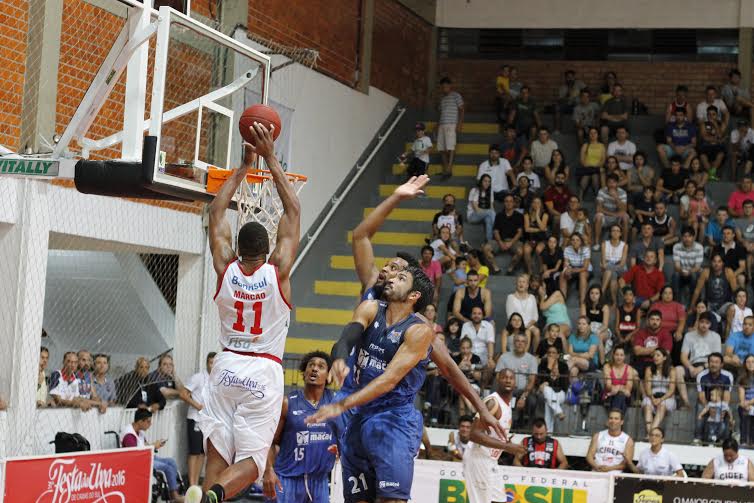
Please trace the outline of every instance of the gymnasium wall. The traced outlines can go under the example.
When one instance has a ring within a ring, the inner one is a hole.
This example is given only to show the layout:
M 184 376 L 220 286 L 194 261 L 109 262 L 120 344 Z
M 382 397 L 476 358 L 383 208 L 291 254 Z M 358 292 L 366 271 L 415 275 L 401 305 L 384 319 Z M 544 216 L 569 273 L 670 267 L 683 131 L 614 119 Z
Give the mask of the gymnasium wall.
M 302 209 L 302 234 L 306 232 L 333 195 L 333 190 L 340 185 L 391 112 L 397 102 L 396 98 L 372 86 L 368 94 L 362 93 L 319 72 L 296 65 L 290 65 L 274 73 L 270 85 L 270 100 L 293 109 L 291 170 L 309 176 L 309 181 L 300 194 Z M 245 38 L 243 31 L 236 33 L 236 39 L 256 48 L 261 47 Z
M 361 0 L 313 0 L 286 2 L 275 0 L 248 0 L 249 11 L 247 26 L 250 31 L 267 39 L 290 46 L 314 48 L 320 52 L 319 71 L 351 86 L 355 83 L 358 64 L 360 23 L 359 21 Z
M 320 52 L 319 71 L 349 86 L 355 86 L 358 67 L 361 0 L 308 0 L 304 2 L 281 2 L 274 0 L 249 0 L 248 30 L 276 42 L 292 46 L 315 48 Z M 423 106 L 426 94 L 432 26 L 396 0 L 375 0 L 370 84 L 392 95 L 413 106 Z M 204 10 L 202 4 L 197 8 L 192 1 L 192 9 Z
M 727 80 L 727 72 L 734 64 L 722 62 L 655 62 L 559 61 L 526 61 L 512 60 L 504 62 L 518 67 L 519 79 L 530 87 L 534 98 L 540 103 L 552 103 L 563 80 L 563 72 L 568 69 L 576 70 L 577 78 L 582 80 L 593 89 L 599 89 L 605 71 L 615 71 L 624 87 L 625 94 L 631 99 L 635 97 L 648 106 L 650 114 L 663 114 L 667 103 L 673 98 L 676 84 L 686 84 L 689 88 L 689 101 L 695 104 L 702 100 L 705 87 L 709 84 L 720 86 Z M 438 77 L 449 76 L 455 83 L 455 88 L 463 95 L 468 111 L 494 111 L 495 75 L 503 61 L 491 60 L 439 59 L 438 64 Z
M 395 0 L 375 0 L 375 8 L 371 65 L 371 85 L 399 98 L 403 102 L 415 107 L 423 107 L 426 100 L 432 39 L 432 25 Z
M 3 0 L 0 4 L 0 24 L 3 28 L 0 37 L 0 90 L 0 144 L 15 150 L 20 147 L 19 142 L 21 130 L 21 114 L 25 67 L 25 58 L 28 23 L 28 0 Z

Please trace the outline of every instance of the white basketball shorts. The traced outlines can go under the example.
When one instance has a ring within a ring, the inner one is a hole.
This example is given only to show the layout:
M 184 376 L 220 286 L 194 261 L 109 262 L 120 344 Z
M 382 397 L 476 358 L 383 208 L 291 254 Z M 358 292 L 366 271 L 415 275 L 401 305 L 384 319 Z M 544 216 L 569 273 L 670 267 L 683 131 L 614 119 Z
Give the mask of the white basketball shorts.
M 284 375 L 282 366 L 275 361 L 266 358 L 244 355 L 225 351 L 218 353 L 207 385 L 203 391 L 203 408 L 197 420 L 204 436 L 205 448 L 207 453 L 207 440 L 211 440 L 218 453 L 230 464 L 249 458 L 254 459 L 260 478 L 265 470 L 267 457 L 279 420 L 284 390 Z
M 497 464 L 495 460 L 486 456 L 482 456 L 473 453 L 471 449 L 465 449 L 463 460 L 463 467 L 468 503 L 489 503 L 492 501 L 505 501 L 505 499 L 497 500 L 493 500 L 492 497 L 494 487 L 493 470 Z

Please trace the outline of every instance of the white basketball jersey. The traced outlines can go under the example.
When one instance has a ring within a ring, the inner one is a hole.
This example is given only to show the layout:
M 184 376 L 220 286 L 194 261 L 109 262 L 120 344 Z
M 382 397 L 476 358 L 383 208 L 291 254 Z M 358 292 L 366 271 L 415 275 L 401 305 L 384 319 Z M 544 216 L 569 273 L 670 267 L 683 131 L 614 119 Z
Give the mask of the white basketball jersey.
M 505 402 L 499 394 L 496 392 L 488 396 L 486 400 L 494 399 L 500 408 L 501 414 L 498 422 L 507 434 L 512 429 L 512 410 L 509 404 Z M 503 451 L 499 449 L 495 449 L 480 445 L 470 441 L 468 449 L 470 455 L 488 458 L 495 460 L 499 459 Z M 502 439 L 494 432 L 488 432 L 491 436 L 507 442 L 507 439 Z
M 715 458 L 713 462 L 714 468 L 714 478 L 718 480 L 735 480 L 745 482 L 748 480 L 748 467 L 749 459 L 745 456 L 739 454 L 736 460 L 732 463 L 727 463 L 722 455 Z
M 628 434 L 623 432 L 617 437 L 611 436 L 607 430 L 603 430 L 598 435 L 597 447 L 595 455 L 595 460 L 597 464 L 604 466 L 612 466 L 620 464 L 624 462 L 623 455 L 625 451 L 627 443 L 630 438 Z M 615 470 L 610 473 L 620 473 L 620 470 Z
M 263 264 L 250 274 L 246 274 L 240 267 L 240 262 L 237 260 L 228 265 L 219 284 L 214 300 L 217 305 L 221 324 L 220 342 L 225 348 L 240 352 L 270 354 L 282 360 L 289 325 L 291 307 L 284 297 L 279 284 L 276 267 L 268 263 Z

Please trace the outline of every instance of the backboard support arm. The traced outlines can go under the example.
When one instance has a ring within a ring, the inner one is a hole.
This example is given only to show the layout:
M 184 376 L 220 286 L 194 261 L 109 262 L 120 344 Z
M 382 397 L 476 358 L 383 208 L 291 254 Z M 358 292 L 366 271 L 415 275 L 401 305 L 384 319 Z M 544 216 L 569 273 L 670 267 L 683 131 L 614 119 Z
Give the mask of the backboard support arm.
M 140 158 L 142 152 L 143 136 L 140 132 L 139 128 L 144 119 L 144 115 L 146 103 L 146 88 L 144 84 L 147 80 L 148 72 L 149 49 L 148 44 L 140 44 L 128 60 L 127 67 L 127 75 L 125 95 L 125 103 L 129 103 L 124 110 L 124 116 L 123 129 L 125 133 L 121 146 L 121 158 L 125 160 L 136 160 Z M 129 20 L 128 24 L 131 33 L 137 33 L 147 28 L 150 24 L 153 0 L 143 0 L 144 7 L 138 15 Z
M 141 47 L 148 48 L 147 41 L 157 32 L 158 22 L 153 22 L 132 34 L 130 30 L 134 27 L 130 23 L 124 26 L 104 62 L 99 70 L 58 143 L 53 151 L 52 158 L 61 158 L 66 157 L 66 152 L 72 140 L 77 139 L 82 139 L 91 126 L 118 81 L 121 74 L 127 67 L 132 55 Z

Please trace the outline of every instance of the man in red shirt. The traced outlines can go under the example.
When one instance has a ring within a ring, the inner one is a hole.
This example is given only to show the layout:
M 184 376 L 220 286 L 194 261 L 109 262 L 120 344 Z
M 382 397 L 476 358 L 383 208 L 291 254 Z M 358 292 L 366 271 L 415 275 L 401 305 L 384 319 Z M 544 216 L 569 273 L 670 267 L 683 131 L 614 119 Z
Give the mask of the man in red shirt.
M 555 174 L 555 184 L 547 189 L 544 193 L 544 200 L 546 208 L 550 216 L 554 223 L 552 228 L 558 230 L 560 227 L 560 215 L 568 210 L 568 204 L 572 194 L 566 184 L 566 174 L 562 171 Z
M 633 365 L 642 379 L 646 368 L 653 363 L 653 354 L 656 349 L 661 348 L 665 349 L 669 354 L 672 349 L 673 343 L 673 337 L 667 329 L 662 328 L 662 315 L 660 311 L 654 310 L 649 313 L 646 327 L 638 330 L 633 337 L 633 348 L 635 357 L 633 363 Z
M 647 310 L 651 303 L 659 299 L 661 290 L 665 283 L 665 277 L 663 272 L 656 267 L 657 261 L 657 255 L 654 250 L 646 249 L 643 262 L 632 267 L 620 278 L 619 283 L 621 289 L 628 284 L 632 286 L 636 296 L 637 301 L 642 309 Z
M 754 201 L 754 192 L 752 179 L 752 175 L 744 175 L 739 184 L 739 188 L 730 194 L 728 202 L 728 209 L 732 217 L 741 217 L 743 213 L 743 201 L 750 200 Z
M 436 305 L 439 299 L 439 295 L 443 273 L 440 262 L 432 259 L 435 250 L 430 246 L 426 245 L 421 248 L 421 259 L 420 264 L 421 268 L 434 286 L 434 296 L 433 303 Z

